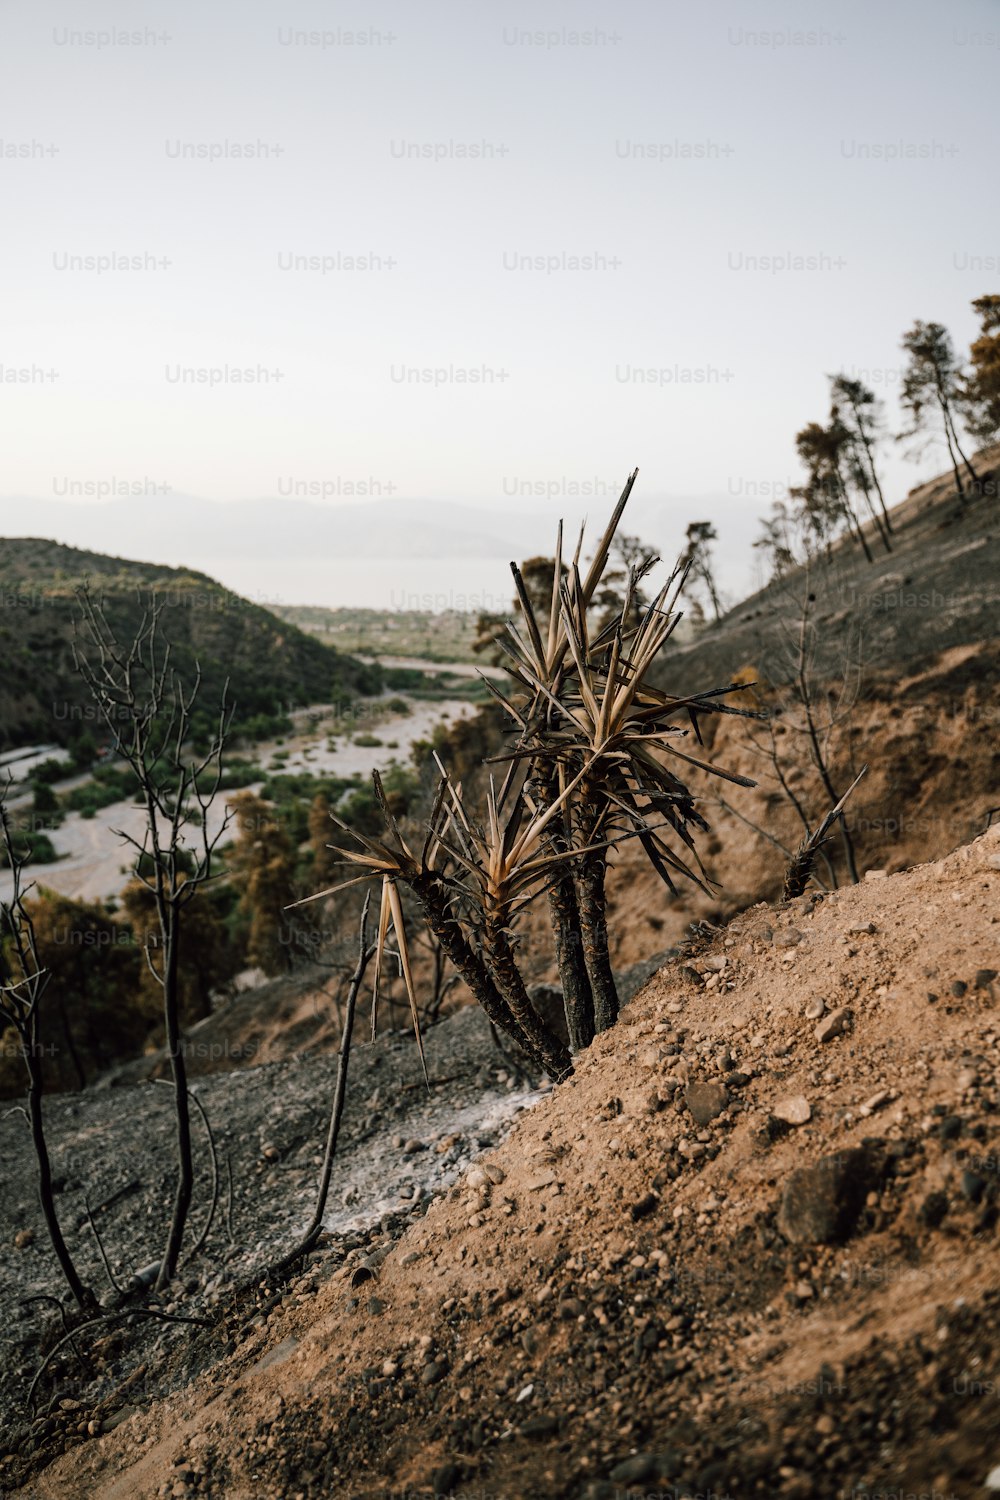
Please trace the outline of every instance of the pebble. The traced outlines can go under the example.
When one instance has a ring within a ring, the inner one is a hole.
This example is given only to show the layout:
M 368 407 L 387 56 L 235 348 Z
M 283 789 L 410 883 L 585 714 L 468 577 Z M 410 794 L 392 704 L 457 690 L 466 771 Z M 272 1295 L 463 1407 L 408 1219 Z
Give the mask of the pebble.
M 776 932 L 772 941 L 775 947 L 786 948 L 794 947 L 803 941 L 803 933 L 794 927 Z
M 801 1095 L 787 1097 L 776 1102 L 773 1108 L 772 1112 L 775 1117 L 791 1125 L 801 1125 L 806 1123 L 811 1119 L 812 1113 L 811 1106 L 805 1097 Z
M 860 1108 L 860 1114 L 864 1117 L 868 1117 L 881 1107 L 889 1100 L 890 1096 L 889 1090 L 883 1089 L 878 1091 L 863 1103 Z
M 877 928 L 874 923 L 870 922 L 865 923 L 861 923 L 853 925 L 848 928 L 848 933 L 852 935 L 873 935 L 877 933 Z
M 706 1126 L 727 1108 L 729 1097 L 727 1089 L 722 1084 L 708 1083 L 695 1083 L 689 1085 L 684 1091 L 684 1099 L 688 1109 L 696 1123 L 701 1126 Z
M 817 1020 L 821 1018 L 825 1011 L 825 1002 L 820 996 L 807 1001 L 804 1010 L 805 1017 L 810 1020 Z
M 985 1488 L 994 1491 L 1000 1491 L 1000 1465 L 996 1465 L 988 1474 L 984 1482 Z M 1000 866 L 1000 856 L 992 856 L 993 860 Z
M 795 1170 L 785 1184 L 778 1212 L 777 1227 L 784 1238 L 791 1244 L 821 1244 L 843 1242 L 854 1228 L 872 1179 L 872 1163 L 864 1150 L 854 1148 L 823 1156 L 815 1165 Z
M 538 1191 L 557 1182 L 557 1174 L 553 1171 L 549 1170 L 542 1173 L 530 1180 L 525 1185 L 527 1191 Z
M 853 1012 L 848 1006 L 834 1011 L 821 1020 L 815 1029 L 816 1040 L 821 1043 L 825 1043 L 841 1035 L 853 1018 Z
M 15 1248 L 22 1249 L 29 1247 L 34 1242 L 34 1231 L 27 1227 L 16 1232 L 13 1243 Z

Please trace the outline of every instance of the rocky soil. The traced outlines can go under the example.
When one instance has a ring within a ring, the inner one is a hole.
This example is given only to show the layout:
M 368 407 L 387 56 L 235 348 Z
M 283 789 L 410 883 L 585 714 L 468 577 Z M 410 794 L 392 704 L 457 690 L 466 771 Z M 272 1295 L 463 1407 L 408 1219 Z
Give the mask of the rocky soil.
M 1000 1259 L 996 1229 L 1000 1202 L 1000 978 L 1000 828 L 942 860 L 779 909 L 759 905 L 739 915 L 698 950 L 658 972 L 625 1009 L 619 1026 L 581 1056 L 574 1078 L 550 1091 L 398 1237 L 380 1228 L 377 1245 L 337 1243 L 288 1287 L 201 1303 L 213 1327 L 185 1330 L 136 1377 L 95 1400 L 96 1362 L 123 1359 L 90 1330 L 80 1336 L 82 1366 L 53 1364 L 37 1391 L 43 1421 L 17 1429 L 0 1482 L 35 1497 L 475 1495 L 481 1497 L 767 1496 L 988 1495 L 1000 1482 Z M 281 1159 L 299 1131 L 317 1140 L 316 1124 L 293 1120 L 298 1072 L 271 1096 L 287 1112 L 266 1122 Z M 104 1151 L 124 1154 L 129 1125 L 108 1115 Z M 390 1101 L 410 1078 L 394 1055 L 381 1064 Z

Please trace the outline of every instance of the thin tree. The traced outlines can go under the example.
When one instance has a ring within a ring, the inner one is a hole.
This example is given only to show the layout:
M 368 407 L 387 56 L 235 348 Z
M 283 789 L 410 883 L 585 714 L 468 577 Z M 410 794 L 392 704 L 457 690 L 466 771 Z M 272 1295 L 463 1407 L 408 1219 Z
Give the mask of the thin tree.
M 991 444 L 1000 433 L 1000 295 L 987 295 L 973 301 L 972 306 L 981 320 L 981 331 L 970 347 L 970 366 L 962 382 L 960 407 L 966 428 L 980 444 Z
M 76 1303 L 85 1310 L 96 1306 L 93 1292 L 83 1283 L 64 1238 L 56 1210 L 50 1160 L 44 1126 L 42 1102 L 44 1087 L 40 1002 L 52 976 L 40 963 L 35 927 L 24 898 L 26 891 L 21 875 L 28 856 L 15 844 L 4 797 L 0 794 L 0 835 L 12 876 L 12 895 L 0 905 L 0 1017 L 16 1031 L 27 1075 L 27 1115 L 36 1159 L 39 1201 L 54 1253 Z
M 836 517 L 841 518 L 854 538 L 861 546 L 869 563 L 874 560 L 858 516 L 851 502 L 843 471 L 847 432 L 834 416 L 828 426 L 813 422 L 808 424 L 795 435 L 796 449 L 809 474 L 807 485 L 794 493 L 815 509 L 817 516 L 816 529 L 829 531 L 830 522 Z
M 860 380 L 843 374 L 830 376 L 832 402 L 849 432 L 854 446 L 863 463 L 878 499 L 885 531 L 891 536 L 893 528 L 881 485 L 875 455 L 876 448 L 882 434 L 883 420 L 883 405 L 872 390 Z
M 936 412 L 948 451 L 960 502 L 964 505 L 967 499 L 959 460 L 974 487 L 978 486 L 978 475 L 961 447 L 955 417 L 956 410 L 960 409 L 962 396 L 961 370 L 947 328 L 936 322 L 925 323 L 918 320 L 902 340 L 902 347 L 909 357 L 901 389 L 901 402 L 911 418 L 911 428 L 900 436 L 905 439 L 933 434 L 933 417 Z
M 230 823 L 227 809 L 213 833 L 209 815 L 222 781 L 223 755 L 234 712 L 224 685 L 213 737 L 203 756 L 191 755 L 189 741 L 201 683 L 200 669 L 196 665 L 193 683 L 186 685 L 171 665 L 170 643 L 160 638 L 165 601 L 153 593 L 144 601 L 132 641 L 120 642 L 103 605 L 85 585 L 77 591 L 82 616 L 74 651 L 76 666 L 111 737 L 112 747 L 125 761 L 135 777 L 138 802 L 145 815 L 142 838 L 118 829 L 119 836 L 134 850 L 133 874 L 153 899 L 156 915 L 156 941 L 147 941 L 144 950 L 147 965 L 161 991 L 166 1040 L 174 1090 L 178 1176 L 170 1222 L 155 1288 L 160 1291 L 175 1274 L 193 1193 L 193 1166 L 190 1109 L 181 1025 L 180 940 L 185 910 L 212 877 L 216 850 Z
M 681 566 L 685 574 L 685 589 L 690 593 L 694 585 L 701 585 L 707 592 L 715 619 L 719 620 L 721 613 L 720 602 L 713 571 L 711 551 L 712 544 L 717 540 L 717 533 L 711 522 L 691 522 L 686 529 L 686 547 L 681 559 Z

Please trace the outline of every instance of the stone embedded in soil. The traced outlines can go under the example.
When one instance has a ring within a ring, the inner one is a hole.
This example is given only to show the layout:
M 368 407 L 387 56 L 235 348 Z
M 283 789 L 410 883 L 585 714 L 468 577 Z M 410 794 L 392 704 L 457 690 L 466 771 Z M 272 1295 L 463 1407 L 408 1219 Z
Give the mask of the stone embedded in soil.
M 685 1103 L 692 1117 L 699 1126 L 706 1126 L 727 1108 L 729 1101 L 728 1090 L 722 1084 L 708 1083 L 693 1083 L 686 1088 L 684 1094 Z
M 774 1117 L 791 1125 L 801 1125 L 806 1123 L 811 1119 L 812 1113 L 811 1106 L 803 1095 L 795 1095 L 777 1101 L 772 1109 Z
M 821 1020 L 815 1029 L 816 1040 L 821 1043 L 825 1043 L 843 1034 L 853 1018 L 853 1012 L 848 1006 L 832 1012 Z
M 823 1015 L 825 1011 L 825 1001 L 819 997 L 815 997 L 806 1002 L 804 1009 L 804 1014 L 807 1019 L 812 1020 L 819 1020 Z
M 613 1482 L 627 1484 L 640 1482 L 654 1477 L 657 1469 L 657 1460 L 655 1454 L 637 1454 L 620 1462 L 610 1472 L 610 1477 Z
M 777 1226 L 784 1238 L 791 1244 L 821 1244 L 844 1242 L 853 1230 L 875 1176 L 871 1156 L 862 1148 L 842 1150 L 823 1157 L 813 1165 L 795 1170 L 785 1185 L 778 1213 Z

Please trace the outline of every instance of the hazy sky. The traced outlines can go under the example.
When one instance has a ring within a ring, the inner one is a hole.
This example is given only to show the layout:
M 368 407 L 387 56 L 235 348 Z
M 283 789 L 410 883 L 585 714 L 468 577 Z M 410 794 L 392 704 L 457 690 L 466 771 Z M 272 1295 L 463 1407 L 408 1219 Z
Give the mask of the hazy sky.
M 687 496 L 716 496 L 716 519 L 767 506 L 751 495 L 795 477 L 793 432 L 827 410 L 825 371 L 859 372 L 887 396 L 895 425 L 900 333 L 917 317 L 945 321 L 964 350 L 975 327 L 969 299 L 999 287 L 1000 229 L 995 207 L 999 0 L 672 4 L 672 0 L 372 3 L 93 3 L 4 0 L 0 8 L 0 178 L 3 206 L 2 493 L 50 497 L 69 481 L 144 480 L 214 499 L 276 495 L 312 481 L 332 496 L 371 480 L 387 494 L 496 504 L 517 485 L 597 481 L 610 492 L 637 463 L 645 496 L 677 496 L 680 528 Z M 893 496 L 944 464 L 940 455 L 917 468 L 888 453 Z M 746 554 L 746 523 L 732 529 L 728 562 Z M 85 257 L 127 258 L 131 268 L 96 269 Z M 535 502 L 555 516 L 558 497 Z

